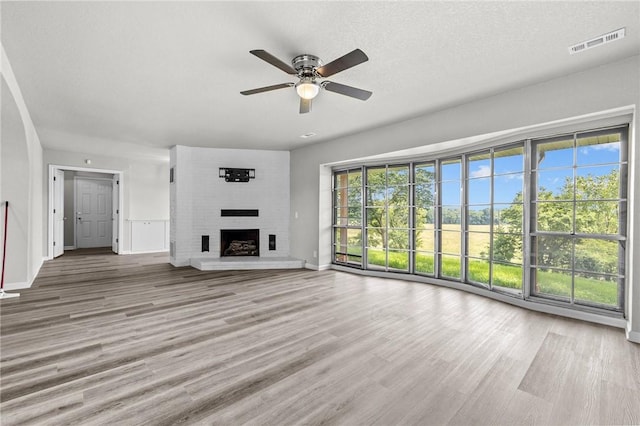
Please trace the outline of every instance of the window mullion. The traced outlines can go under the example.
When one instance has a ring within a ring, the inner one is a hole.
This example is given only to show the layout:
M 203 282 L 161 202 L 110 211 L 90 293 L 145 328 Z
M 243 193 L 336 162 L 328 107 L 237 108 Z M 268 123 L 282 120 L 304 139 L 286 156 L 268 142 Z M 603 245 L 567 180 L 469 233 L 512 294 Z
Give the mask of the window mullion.
M 435 162 L 435 191 L 436 193 L 434 209 L 434 277 L 441 277 L 441 262 L 442 258 L 441 253 L 441 199 L 442 201 L 441 192 L 442 183 L 441 180 L 441 160 L 437 159 Z
M 414 163 L 409 163 L 409 167 L 408 174 L 409 172 L 408 211 L 408 221 L 409 243 L 408 247 L 409 253 L 408 252 L 409 259 L 408 272 L 411 274 L 415 274 L 415 255 L 416 251 L 415 242 L 415 172 Z
M 532 217 L 532 199 L 536 193 L 536 180 L 532 172 L 533 156 L 532 139 L 525 140 L 524 165 L 524 172 L 525 182 L 523 185 L 523 216 L 522 220 L 523 232 L 522 238 L 523 246 L 523 287 L 522 298 L 527 299 L 532 295 L 532 276 L 533 272 L 531 267 L 532 249 L 531 223 Z
M 461 222 L 460 229 L 461 248 L 460 249 L 460 276 L 461 282 L 467 282 L 467 258 L 466 256 L 467 252 L 466 248 L 467 244 L 467 226 L 468 204 L 468 200 L 466 188 L 467 186 L 467 155 L 462 155 L 460 161 L 461 161 L 460 192 L 460 206 L 461 210 L 460 221 Z

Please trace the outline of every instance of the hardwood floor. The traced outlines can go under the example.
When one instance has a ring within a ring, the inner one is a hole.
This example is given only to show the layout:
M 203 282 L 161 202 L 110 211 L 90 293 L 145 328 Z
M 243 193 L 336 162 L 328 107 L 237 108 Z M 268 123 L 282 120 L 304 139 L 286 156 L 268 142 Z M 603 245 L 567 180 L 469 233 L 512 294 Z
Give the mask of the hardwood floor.
M 169 266 L 166 254 L 118 256 L 98 251 L 79 251 L 45 263 L 32 289 L 22 290 L 20 298 L 1 302 L 1 425 L 24 424 L 256 424 L 383 424 L 640 424 L 640 346 L 627 342 L 622 330 L 532 312 L 464 292 L 423 284 L 360 276 L 336 271 L 284 270 L 206 272 Z

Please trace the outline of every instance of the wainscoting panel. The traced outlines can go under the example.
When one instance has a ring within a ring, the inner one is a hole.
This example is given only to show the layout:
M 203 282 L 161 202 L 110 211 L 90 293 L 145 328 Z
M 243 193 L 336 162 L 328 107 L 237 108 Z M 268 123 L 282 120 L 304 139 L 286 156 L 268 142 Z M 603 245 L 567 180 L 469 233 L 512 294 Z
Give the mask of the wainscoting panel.
M 169 244 L 169 220 L 130 220 L 131 249 L 131 253 L 155 252 L 168 250 Z

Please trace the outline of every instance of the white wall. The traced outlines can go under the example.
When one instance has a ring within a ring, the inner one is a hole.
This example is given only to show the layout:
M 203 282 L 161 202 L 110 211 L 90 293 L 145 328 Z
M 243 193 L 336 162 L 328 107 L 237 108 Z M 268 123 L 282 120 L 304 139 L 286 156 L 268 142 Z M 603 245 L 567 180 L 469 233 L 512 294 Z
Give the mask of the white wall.
M 377 129 L 291 151 L 291 183 L 292 207 L 291 256 L 314 261 L 321 267 L 330 261 L 330 248 L 326 237 L 330 231 L 325 209 L 319 205 L 329 202 L 327 171 L 322 165 L 361 157 L 457 140 L 517 128 L 535 125 L 640 103 L 640 56 L 635 56 L 625 60 L 501 94 Z M 636 272 L 630 262 L 628 298 L 628 333 L 640 342 L 640 272 Z M 640 213 L 640 185 L 638 176 L 632 169 L 629 196 L 632 212 Z M 639 121 L 636 113 L 632 124 L 631 155 L 636 166 L 640 166 L 640 149 L 636 148 Z M 631 214 L 633 220 L 629 229 L 629 239 L 640 242 L 640 222 Z M 628 256 L 640 257 L 629 249 Z M 314 251 L 318 253 L 318 260 L 313 257 Z
M 169 221 L 169 165 L 167 160 L 138 158 L 102 156 L 78 152 L 71 152 L 46 149 L 44 153 L 44 173 L 42 182 L 47 189 L 48 165 L 66 166 L 118 171 L 122 171 L 123 211 L 124 225 L 122 247 L 124 253 L 130 253 L 132 246 L 130 221 L 147 220 Z M 45 233 L 41 243 L 45 253 L 47 252 L 47 234 Z M 42 219 L 43 226 L 46 230 L 48 226 L 47 214 L 45 214 Z M 42 197 L 42 202 L 48 205 L 48 195 L 46 190 Z M 85 163 L 85 159 L 91 159 L 90 166 Z
M 43 253 L 41 244 L 43 233 L 41 218 L 43 213 L 42 194 L 42 147 L 10 64 L 3 47 L 0 45 L 1 54 L 2 94 L 2 148 L 2 167 L 0 189 L 0 199 L 10 201 L 10 210 L 9 219 L 14 221 L 9 223 L 5 288 L 17 288 L 30 286 L 42 265 Z
M 171 222 L 170 241 L 174 243 L 175 251 L 171 259 L 172 264 L 179 266 L 189 264 L 191 258 L 220 258 L 220 229 L 260 229 L 260 257 L 284 257 L 289 255 L 289 213 L 290 209 L 289 152 L 280 151 L 192 148 L 178 145 L 171 149 L 171 164 L 175 169 L 175 183 L 171 185 Z M 255 169 L 256 177 L 248 182 L 227 182 L 219 176 L 219 168 L 240 168 Z M 259 209 L 259 217 L 221 217 L 221 209 Z M 201 235 L 208 235 L 210 239 L 210 252 L 201 252 Z M 276 235 L 276 250 L 268 250 L 268 234 Z

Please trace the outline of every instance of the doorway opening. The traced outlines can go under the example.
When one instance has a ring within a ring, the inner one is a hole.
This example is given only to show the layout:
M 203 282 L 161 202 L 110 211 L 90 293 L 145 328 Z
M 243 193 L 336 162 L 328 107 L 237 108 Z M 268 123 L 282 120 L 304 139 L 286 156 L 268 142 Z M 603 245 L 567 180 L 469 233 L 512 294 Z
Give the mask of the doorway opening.
M 120 255 L 123 232 L 123 218 L 121 213 L 123 204 L 122 175 L 121 171 L 64 166 L 50 165 L 49 170 L 48 249 L 48 259 L 52 259 L 61 255 L 70 250 L 92 248 L 107 248 Z

